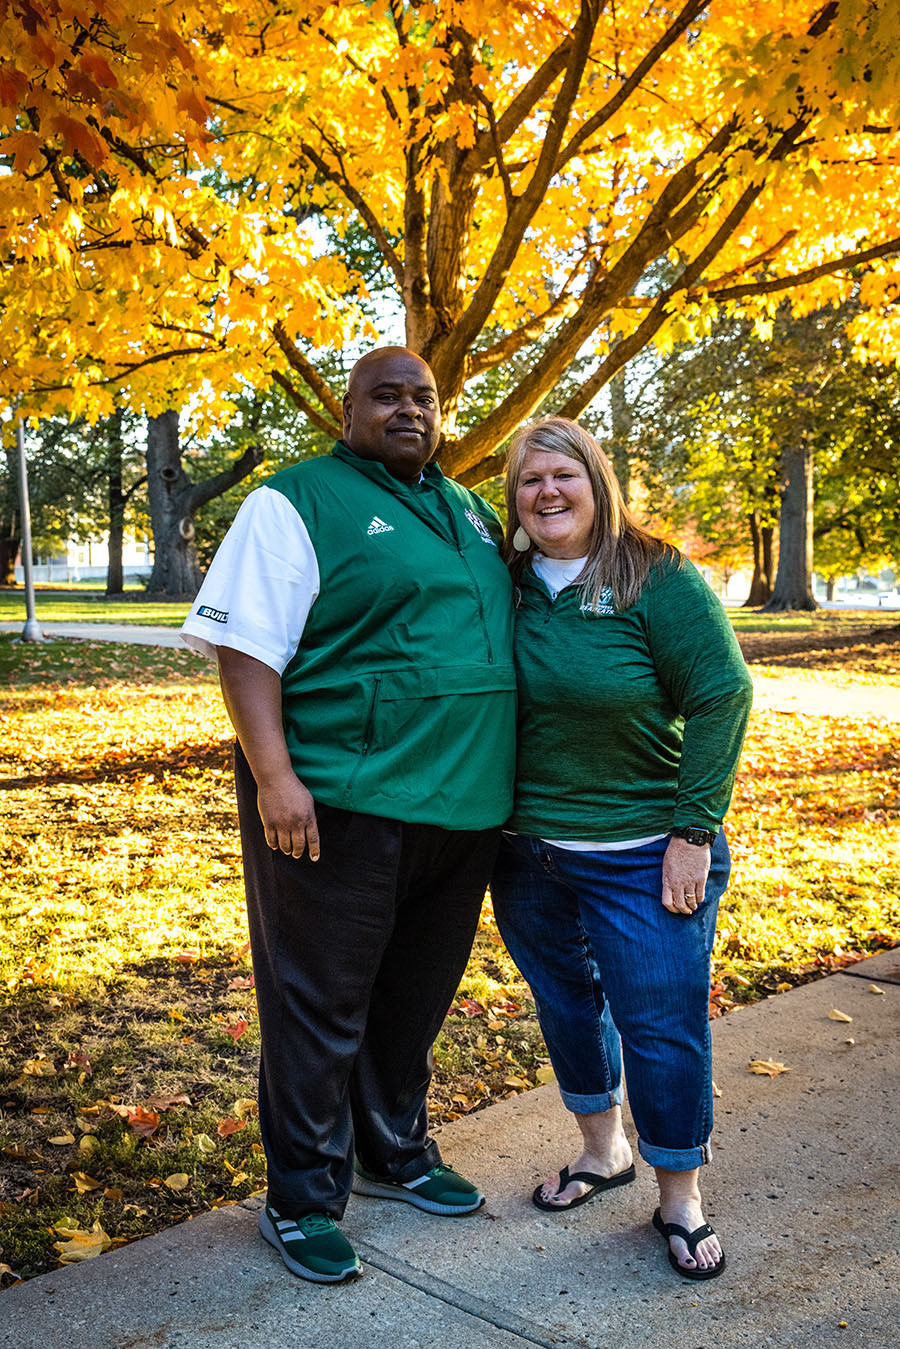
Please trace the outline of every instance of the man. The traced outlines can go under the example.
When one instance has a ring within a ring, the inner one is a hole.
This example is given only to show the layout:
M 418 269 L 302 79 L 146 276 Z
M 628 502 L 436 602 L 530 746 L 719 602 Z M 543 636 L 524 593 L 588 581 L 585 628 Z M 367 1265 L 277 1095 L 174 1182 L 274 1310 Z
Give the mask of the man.
M 323 1283 L 358 1275 L 360 1262 L 338 1226 L 350 1192 L 401 1200 L 440 1216 L 474 1212 L 484 1201 L 476 1188 L 444 1164 L 427 1130 L 426 1096 L 431 1074 L 431 1047 L 464 970 L 502 825 L 509 813 L 515 752 L 510 583 L 497 549 L 500 529 L 492 509 L 430 463 L 441 435 L 435 377 L 425 362 L 404 347 L 370 351 L 353 368 L 343 406 L 343 437 L 330 456 L 298 463 L 249 495 L 222 544 L 183 629 L 188 645 L 218 657 L 224 700 L 237 735 L 235 768 L 245 878 L 262 1042 L 259 1109 L 268 1167 L 268 1197 L 259 1228 L 295 1274 Z

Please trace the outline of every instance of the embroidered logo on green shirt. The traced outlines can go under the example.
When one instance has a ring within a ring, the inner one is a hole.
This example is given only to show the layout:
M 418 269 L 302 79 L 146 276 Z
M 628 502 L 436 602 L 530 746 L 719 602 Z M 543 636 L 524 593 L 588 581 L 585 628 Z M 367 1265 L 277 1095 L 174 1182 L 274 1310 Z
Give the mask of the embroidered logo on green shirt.
M 588 604 L 584 602 L 580 607 L 581 613 L 587 613 L 597 616 L 614 616 L 616 612 L 613 602 L 613 594 L 610 587 L 603 587 L 596 602 Z

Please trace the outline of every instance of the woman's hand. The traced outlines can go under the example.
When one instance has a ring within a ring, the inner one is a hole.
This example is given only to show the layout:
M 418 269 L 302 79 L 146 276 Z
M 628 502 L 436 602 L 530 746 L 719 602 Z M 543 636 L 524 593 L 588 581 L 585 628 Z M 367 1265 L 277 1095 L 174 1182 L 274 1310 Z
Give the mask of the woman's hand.
M 710 866 L 710 847 L 692 844 L 681 838 L 672 837 L 664 854 L 662 870 L 662 904 L 671 913 L 692 914 L 703 901 L 706 881 Z

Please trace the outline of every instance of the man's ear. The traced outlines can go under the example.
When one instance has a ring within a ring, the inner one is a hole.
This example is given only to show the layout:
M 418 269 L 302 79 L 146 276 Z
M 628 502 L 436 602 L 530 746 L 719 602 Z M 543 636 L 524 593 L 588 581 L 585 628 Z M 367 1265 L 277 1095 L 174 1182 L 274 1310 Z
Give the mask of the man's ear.
M 352 412 L 352 398 L 348 391 L 344 396 L 342 400 L 342 408 L 343 420 L 342 429 L 345 439 L 349 431 Z

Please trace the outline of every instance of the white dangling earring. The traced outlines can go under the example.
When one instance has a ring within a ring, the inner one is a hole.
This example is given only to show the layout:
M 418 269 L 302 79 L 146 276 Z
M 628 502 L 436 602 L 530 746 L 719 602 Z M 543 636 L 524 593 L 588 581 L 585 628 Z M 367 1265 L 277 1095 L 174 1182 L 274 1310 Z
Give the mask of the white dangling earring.
M 513 536 L 512 543 L 515 550 L 522 553 L 527 552 L 532 545 L 532 541 L 523 526 L 519 525 Z

